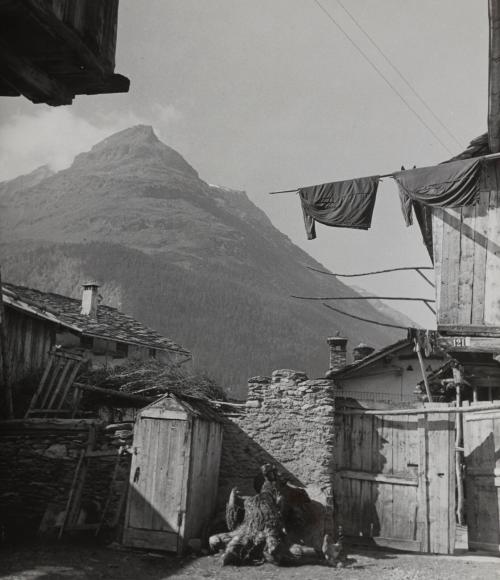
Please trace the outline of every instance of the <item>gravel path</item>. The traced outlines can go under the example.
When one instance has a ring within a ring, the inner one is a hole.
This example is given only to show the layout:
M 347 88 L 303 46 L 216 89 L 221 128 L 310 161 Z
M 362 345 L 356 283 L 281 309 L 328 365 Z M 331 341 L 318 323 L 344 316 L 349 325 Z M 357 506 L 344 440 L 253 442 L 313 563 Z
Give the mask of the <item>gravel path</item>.
M 328 580 L 339 578 L 348 580 L 500 580 L 500 558 L 473 555 L 459 556 L 430 556 L 372 551 L 357 552 L 350 555 L 348 567 L 335 569 L 318 565 L 307 565 L 291 568 L 280 568 L 267 564 L 261 566 L 240 568 L 230 567 L 220 568 L 219 557 L 209 556 L 198 558 L 190 557 L 182 560 L 170 557 L 90 546 L 58 545 L 15 548 L 3 547 L 0 551 L 0 576 L 3 580 L 114 579 L 120 580 L 203 579 L 210 578 L 224 580 Z

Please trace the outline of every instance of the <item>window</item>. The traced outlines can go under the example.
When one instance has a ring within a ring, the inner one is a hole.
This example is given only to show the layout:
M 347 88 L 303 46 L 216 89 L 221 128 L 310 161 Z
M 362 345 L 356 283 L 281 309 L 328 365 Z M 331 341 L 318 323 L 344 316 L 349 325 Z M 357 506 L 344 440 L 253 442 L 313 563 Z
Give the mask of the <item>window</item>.
M 121 357 L 127 357 L 128 355 L 128 344 L 120 342 L 116 342 L 116 350 L 117 354 Z
M 80 339 L 80 343 L 81 347 L 88 350 L 92 350 L 94 344 L 94 340 L 93 337 L 85 336 L 81 336 Z
M 149 348 L 149 357 L 152 358 L 156 358 L 156 349 L 152 348 Z

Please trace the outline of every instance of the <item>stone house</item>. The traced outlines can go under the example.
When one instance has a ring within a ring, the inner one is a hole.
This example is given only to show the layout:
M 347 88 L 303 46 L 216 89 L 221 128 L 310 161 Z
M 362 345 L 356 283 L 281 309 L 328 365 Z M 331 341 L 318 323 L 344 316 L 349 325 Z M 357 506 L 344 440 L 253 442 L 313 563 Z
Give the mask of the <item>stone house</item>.
M 354 398 L 360 400 L 403 402 L 415 401 L 420 391 L 417 387 L 422 381 L 422 373 L 417 354 L 415 350 L 412 332 L 410 330 L 407 337 L 381 349 L 377 350 L 362 343 L 354 348 L 352 355 L 353 362 L 347 365 L 347 339 L 339 337 L 333 337 L 328 339 L 330 350 L 330 369 L 327 374 L 328 378 L 333 380 L 338 391 L 337 396 Z M 444 354 L 434 350 L 427 356 L 422 352 L 426 374 L 433 373 L 440 369 L 444 363 Z
M 40 372 L 45 366 L 51 349 L 55 346 L 84 355 L 94 365 L 118 365 L 126 359 L 146 360 L 150 358 L 174 362 L 183 362 L 191 359 L 191 352 L 115 308 L 100 304 L 99 285 L 94 281 L 83 284 L 82 300 L 7 283 L 2 283 L 2 296 L 5 312 L 9 369 L 11 382 L 16 383 L 29 376 Z

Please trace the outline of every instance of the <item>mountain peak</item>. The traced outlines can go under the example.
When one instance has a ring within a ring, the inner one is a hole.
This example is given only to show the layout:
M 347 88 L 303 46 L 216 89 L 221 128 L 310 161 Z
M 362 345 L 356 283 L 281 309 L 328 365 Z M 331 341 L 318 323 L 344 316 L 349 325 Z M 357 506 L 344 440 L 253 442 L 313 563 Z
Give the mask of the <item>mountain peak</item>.
M 119 166 L 143 169 L 152 167 L 173 170 L 192 177 L 198 177 L 198 173 L 194 169 L 179 153 L 159 140 L 152 126 L 146 125 L 136 125 L 115 133 L 94 145 L 90 151 L 79 155 L 74 160 L 73 167 L 80 167 L 87 168 L 94 167 L 115 169 Z

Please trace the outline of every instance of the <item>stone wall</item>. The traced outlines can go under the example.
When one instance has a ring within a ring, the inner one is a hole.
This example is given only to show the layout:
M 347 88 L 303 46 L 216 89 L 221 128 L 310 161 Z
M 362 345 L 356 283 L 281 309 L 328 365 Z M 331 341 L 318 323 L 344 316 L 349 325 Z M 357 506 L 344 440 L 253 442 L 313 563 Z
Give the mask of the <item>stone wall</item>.
M 110 488 L 116 458 L 116 449 L 105 436 L 98 422 L 77 420 L 53 420 L 31 419 L 0 422 L 0 523 L 4 535 L 8 538 L 30 537 L 37 534 L 43 518 L 53 518 L 52 524 L 65 510 L 80 454 L 90 445 L 94 451 L 115 451 L 115 456 L 90 458 L 82 494 L 80 521 L 91 523 L 98 522 Z M 129 457 L 127 453 L 120 462 L 106 521 L 113 520 L 123 486 L 128 479 L 129 467 Z M 49 520 L 46 527 L 50 528 Z
M 220 509 L 224 506 L 231 488 L 236 485 L 243 494 L 254 494 L 253 479 L 262 464 L 268 462 L 276 463 L 280 469 L 293 477 L 292 483 L 306 487 L 310 496 L 327 506 L 331 513 L 333 508 L 334 422 L 334 382 L 325 379 L 311 380 L 302 372 L 290 370 L 280 370 L 273 373 L 271 377 L 257 377 L 249 380 L 248 399 L 257 407 L 248 407 L 245 413 L 231 418 L 225 425 L 221 463 L 218 505 Z

